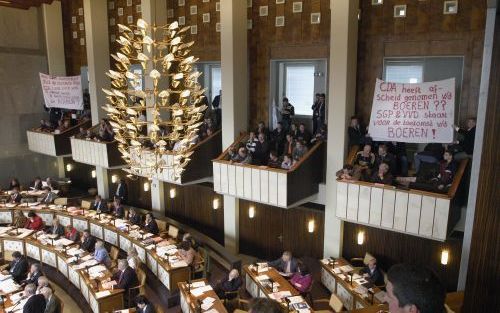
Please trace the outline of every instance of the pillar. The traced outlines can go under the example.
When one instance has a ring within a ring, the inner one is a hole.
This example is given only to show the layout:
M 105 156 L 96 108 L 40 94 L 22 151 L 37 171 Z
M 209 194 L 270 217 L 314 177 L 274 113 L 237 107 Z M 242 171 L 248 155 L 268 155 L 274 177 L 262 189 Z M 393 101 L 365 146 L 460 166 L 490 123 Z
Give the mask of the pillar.
M 96 177 L 98 194 L 102 196 L 103 198 L 107 199 L 110 197 L 109 188 L 109 182 L 107 170 L 106 168 L 98 166 L 97 165 L 95 169 L 96 173 Z
M 247 1 L 221 0 L 221 54 L 222 100 L 221 104 L 222 114 L 222 136 L 223 150 L 231 145 L 241 132 L 247 130 L 248 120 L 248 60 L 247 37 Z M 239 235 L 239 199 L 229 196 L 224 196 L 224 221 L 225 243 L 226 248 L 234 253 L 238 253 Z
M 356 90 L 357 42 L 358 26 L 358 16 L 359 0 L 331 0 L 331 21 L 329 78 L 328 95 L 329 99 L 328 122 L 327 165 L 326 189 L 330 191 L 326 193 L 325 210 L 324 257 L 334 256 L 338 258 L 342 253 L 343 222 L 336 217 L 336 193 L 337 185 L 335 173 L 338 169 L 342 168 L 347 150 L 348 145 L 347 138 L 347 130 L 349 117 L 354 113 Z
M 142 0 L 141 5 L 142 19 L 150 25 L 157 25 L 161 26 L 167 24 L 167 0 Z M 151 191 L 152 211 L 159 212 L 163 215 L 165 215 L 164 183 L 154 178 L 151 182 Z M 145 77 L 144 89 L 153 89 L 153 80 L 146 74 Z M 151 110 L 147 110 L 146 115 L 147 120 L 152 120 Z M 148 54 L 145 49 L 144 53 Z M 165 87 L 167 87 L 165 83 Z
M 98 124 L 100 119 L 106 116 L 106 112 L 101 107 L 107 102 L 105 94 L 102 92 L 102 88 L 109 88 L 110 84 L 110 78 L 105 74 L 110 68 L 109 34 L 108 29 L 108 18 L 107 14 L 108 8 L 107 0 L 84 0 L 83 4 L 84 10 L 84 15 L 87 55 L 89 83 L 89 89 L 91 105 L 92 125 Z

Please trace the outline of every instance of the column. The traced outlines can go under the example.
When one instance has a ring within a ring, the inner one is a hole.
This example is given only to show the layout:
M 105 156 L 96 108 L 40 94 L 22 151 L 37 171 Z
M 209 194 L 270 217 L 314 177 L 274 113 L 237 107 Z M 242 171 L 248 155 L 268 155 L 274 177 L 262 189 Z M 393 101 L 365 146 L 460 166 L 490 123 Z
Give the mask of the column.
M 90 99 L 91 105 L 92 125 L 98 124 L 100 119 L 107 116 L 105 112 L 101 107 L 107 102 L 105 95 L 102 91 L 102 88 L 109 88 L 110 84 L 110 79 L 105 74 L 110 68 L 109 33 L 108 31 L 107 0 L 83 0 L 86 40 Z M 108 198 L 109 194 L 109 184 L 107 176 L 107 170 L 102 167 L 96 166 L 96 177 L 98 192 L 101 196 Z
M 247 38 L 247 1 L 221 0 L 221 53 L 222 99 L 221 105 L 222 113 L 222 136 L 223 150 L 231 145 L 238 136 L 241 131 L 246 131 L 248 122 L 248 61 Z M 235 253 L 238 253 L 239 235 L 239 199 L 228 196 L 224 196 L 224 221 L 225 243 L 226 248 Z
M 336 192 L 337 186 L 335 172 L 343 166 L 348 145 L 347 138 L 348 119 L 354 112 L 355 103 L 357 52 L 358 16 L 359 0 L 331 0 L 331 21 L 329 79 L 328 95 L 329 99 L 328 122 L 327 165 L 326 189 L 330 192 L 326 193 L 325 214 L 324 257 L 330 256 L 339 257 L 342 253 L 343 222 L 336 217 Z
M 42 10 L 43 22 L 45 37 L 45 44 L 47 53 L 48 71 L 49 75 L 62 76 L 66 76 L 63 29 L 61 3 L 59 1 L 55 1 L 50 4 L 42 4 Z M 57 157 L 56 160 L 58 177 L 60 178 L 65 177 L 64 161 L 63 157 Z
M 150 25 L 155 25 L 162 26 L 167 24 L 167 0 L 142 0 L 141 5 L 142 19 Z M 164 183 L 154 178 L 151 182 L 151 191 L 152 211 L 159 212 L 163 215 L 165 215 Z M 144 89 L 153 89 L 153 81 L 148 75 L 144 75 L 145 79 Z M 151 120 L 152 118 L 150 109 L 146 111 L 146 119 Z M 144 53 L 148 54 L 146 50 Z M 164 84 L 167 88 L 166 84 Z

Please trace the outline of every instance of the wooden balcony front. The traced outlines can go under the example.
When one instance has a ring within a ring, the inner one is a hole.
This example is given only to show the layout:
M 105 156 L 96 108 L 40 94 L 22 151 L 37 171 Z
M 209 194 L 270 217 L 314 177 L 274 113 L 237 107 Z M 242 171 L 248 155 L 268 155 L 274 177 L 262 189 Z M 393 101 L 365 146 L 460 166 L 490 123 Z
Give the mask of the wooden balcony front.
M 214 190 L 218 193 L 228 195 L 247 200 L 279 207 L 286 208 L 293 207 L 309 201 L 318 193 L 323 174 L 323 163 L 325 142 L 317 142 L 306 154 L 292 169 L 288 170 L 236 163 L 229 161 L 229 148 L 213 161 L 214 185 Z M 237 143 L 245 141 L 247 136 L 245 134 L 237 140 Z
M 341 219 L 350 222 L 399 232 L 440 241 L 445 241 L 448 235 L 460 217 L 460 207 L 457 202 L 455 195 L 463 178 L 468 161 L 467 159 L 461 161 L 451 186 L 446 194 L 430 192 L 413 189 L 399 189 L 393 186 L 377 184 L 359 181 L 337 180 L 337 191 L 336 216 Z
M 90 127 L 91 121 L 84 121 L 76 125 L 61 133 L 57 134 L 49 132 L 45 132 L 38 129 L 27 130 L 28 147 L 31 151 L 55 157 L 62 156 L 67 156 L 71 155 L 71 148 L 70 137 L 78 133 L 80 127 Z
M 209 137 L 206 138 L 189 149 L 194 152 L 193 153 L 190 158 L 191 159 L 185 168 L 185 170 L 180 178 L 174 179 L 173 170 L 167 169 L 160 173 L 155 175 L 153 178 L 166 182 L 179 185 L 186 185 L 204 182 L 212 180 L 212 159 L 217 157 L 222 152 L 222 131 L 218 130 Z M 167 164 L 173 164 L 174 154 L 165 154 L 163 158 Z M 143 176 L 140 173 L 139 176 Z
M 118 149 L 118 142 L 116 141 L 107 142 L 103 141 L 99 141 L 92 139 L 84 139 L 72 137 L 71 140 L 71 151 L 73 160 L 81 163 L 108 168 L 114 168 L 122 166 L 125 164 Z

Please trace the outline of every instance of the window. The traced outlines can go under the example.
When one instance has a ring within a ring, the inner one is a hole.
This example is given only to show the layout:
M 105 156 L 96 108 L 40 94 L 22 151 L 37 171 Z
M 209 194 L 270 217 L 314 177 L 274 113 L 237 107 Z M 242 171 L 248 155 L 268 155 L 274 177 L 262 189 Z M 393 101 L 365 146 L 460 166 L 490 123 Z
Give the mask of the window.
M 423 74 L 424 62 L 416 62 L 394 61 L 387 61 L 385 68 L 385 80 L 387 81 L 399 83 L 419 83 L 423 82 Z
M 289 100 L 292 105 L 294 105 L 296 115 L 312 115 L 311 106 L 312 102 L 314 99 L 314 80 L 315 66 L 312 64 L 309 65 L 305 64 L 303 65 L 287 65 L 285 69 L 286 74 L 285 79 L 285 95 Z
M 222 89 L 221 84 L 221 67 L 218 65 L 214 65 L 210 66 L 210 95 L 212 96 L 212 100 L 217 94 L 218 96 L 221 89 Z

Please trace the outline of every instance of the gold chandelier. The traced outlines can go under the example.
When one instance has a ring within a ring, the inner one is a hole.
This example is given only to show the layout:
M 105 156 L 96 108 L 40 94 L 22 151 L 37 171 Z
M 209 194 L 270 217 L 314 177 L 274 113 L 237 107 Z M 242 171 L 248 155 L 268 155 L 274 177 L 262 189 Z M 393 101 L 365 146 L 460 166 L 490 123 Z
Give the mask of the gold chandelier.
M 119 52 L 110 55 L 116 62 L 116 70 L 110 70 L 106 73 L 111 79 L 111 89 L 103 89 L 107 96 L 108 103 L 102 108 L 107 112 L 117 140 L 119 144 L 118 148 L 127 165 L 124 170 L 132 176 L 141 175 L 151 179 L 166 169 L 172 170 L 173 179 L 179 179 L 193 152 L 188 149 L 193 146 L 198 135 L 198 131 L 206 105 L 201 105 L 204 91 L 197 81 L 201 73 L 193 70 L 193 65 L 198 59 L 189 55 L 193 42 L 183 43 L 183 35 L 190 27 L 180 29 L 177 22 L 164 26 L 150 25 L 140 18 L 135 25 L 127 26 L 119 24 L 118 26 L 122 34 L 117 41 L 120 45 Z M 131 70 L 131 64 L 139 63 L 142 67 L 142 72 L 138 73 Z M 149 77 L 153 84 L 144 88 L 140 88 L 145 77 Z M 147 111 L 148 118 L 143 117 Z M 167 158 L 167 154 L 174 157 Z

